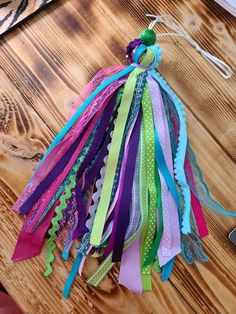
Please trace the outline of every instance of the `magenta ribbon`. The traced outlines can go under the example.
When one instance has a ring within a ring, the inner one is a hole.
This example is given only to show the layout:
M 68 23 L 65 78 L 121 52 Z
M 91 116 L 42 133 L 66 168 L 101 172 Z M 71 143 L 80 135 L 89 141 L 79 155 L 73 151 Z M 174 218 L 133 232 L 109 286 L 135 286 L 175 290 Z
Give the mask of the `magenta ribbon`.
M 206 237 L 209 234 L 206 222 L 201 204 L 197 197 L 194 194 L 191 189 L 191 206 L 193 210 L 194 216 L 198 230 L 200 238 Z M 186 155 L 185 162 L 185 172 L 188 173 L 188 181 L 189 179 L 191 183 L 190 186 L 194 188 L 195 188 L 195 182 L 193 174 L 191 165 L 189 160 Z
M 93 78 L 83 89 L 78 96 L 72 103 L 68 110 L 67 120 L 71 120 L 70 119 L 76 111 L 78 108 L 88 97 L 100 84 L 110 77 L 119 72 L 123 70 L 126 66 L 124 65 L 116 65 L 110 67 L 104 68 L 98 71 L 96 75 Z
M 181 246 L 178 211 L 177 206 L 173 197 L 162 175 L 159 170 L 159 174 L 161 183 L 162 211 L 163 209 L 163 232 L 159 248 L 158 249 L 158 257 L 160 266 L 163 266 L 175 256 L 181 252 Z M 169 131 L 162 98 L 159 86 L 157 82 L 150 76 L 148 76 L 147 79 L 150 91 L 152 102 L 155 128 L 158 134 L 163 152 L 165 158 L 166 164 L 171 175 L 174 179 L 173 170 L 173 164 L 171 147 Z
M 43 245 L 43 241 L 46 233 L 50 225 L 50 224 L 55 212 L 55 209 L 59 202 L 57 201 L 54 205 L 50 212 L 48 213 L 42 222 L 37 229 L 37 232 L 31 233 L 26 232 L 26 227 L 32 215 L 28 215 L 27 218 L 24 223 L 19 236 L 17 242 L 12 258 L 12 260 L 17 261 L 26 259 L 39 255 L 41 251 Z
M 97 112 L 94 117 L 86 131 L 78 146 L 66 166 L 61 173 L 49 188 L 41 197 L 37 203 L 38 211 L 36 215 L 35 215 L 30 223 L 27 228 L 28 232 L 32 232 L 32 230 L 34 226 L 37 222 L 40 217 L 41 216 L 58 189 L 65 179 L 80 153 L 89 137 L 97 122 L 101 115 L 103 110 L 107 103 L 106 101 L 101 108 Z
M 50 187 L 46 195 L 42 195 L 42 196 L 32 209 L 30 213 L 25 221 L 20 234 L 12 259 L 17 260 L 25 259 L 39 254 L 43 244 L 44 237 L 48 229 L 54 214 L 55 208 L 58 204 L 59 200 L 57 201 L 38 227 L 36 232 L 30 233 L 34 225 L 45 209 L 58 188 L 62 183 L 74 163 L 84 144 L 100 116 L 103 108 L 115 90 L 124 84 L 124 79 L 113 83 L 104 91 L 103 96 L 99 95 L 95 100 L 100 99 L 99 103 L 97 103 L 97 109 L 90 109 L 90 114 L 86 114 L 83 118 L 84 121 L 88 122 L 93 115 L 96 114 L 86 132 L 82 141 L 78 146 L 70 161 L 61 174 Z M 16 207 L 19 208 L 27 197 L 32 194 L 39 182 L 35 181 L 36 182 L 30 182 L 23 193 L 21 198 Z M 74 127 L 70 133 L 71 137 L 66 137 L 62 142 L 58 144 L 55 149 L 58 145 L 64 149 L 64 145 L 68 143 L 70 144 L 74 141 L 70 138 L 79 133 L 78 125 L 82 126 L 78 119 L 78 124 Z M 39 169 L 41 173 L 45 161 L 53 160 L 52 151 L 45 160 Z M 31 189 L 31 184 L 35 187 Z M 33 179 L 37 178 L 37 174 Z M 30 229 L 26 228 L 27 225 Z
M 53 168 L 56 164 L 60 158 L 61 158 L 82 132 L 87 125 L 88 122 L 105 102 L 107 102 L 111 96 L 119 87 L 125 83 L 125 78 L 114 82 L 110 85 L 94 99 L 81 116 L 70 131 L 66 135 L 64 139 L 54 147 L 34 174 L 30 181 L 27 185 L 22 193 L 13 207 L 15 211 L 19 212 L 19 210 L 22 205 L 26 200 L 34 191 L 39 184 Z

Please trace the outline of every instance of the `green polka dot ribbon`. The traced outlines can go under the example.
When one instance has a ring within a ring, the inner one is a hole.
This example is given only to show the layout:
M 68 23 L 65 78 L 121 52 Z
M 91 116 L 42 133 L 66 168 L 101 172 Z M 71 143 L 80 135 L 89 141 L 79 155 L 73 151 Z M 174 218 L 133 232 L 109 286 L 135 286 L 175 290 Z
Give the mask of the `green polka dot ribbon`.
M 156 231 L 156 217 L 157 197 L 157 193 L 155 181 L 155 150 L 154 127 L 151 98 L 147 84 L 144 89 L 143 97 L 142 102 L 142 126 L 144 137 L 143 147 L 144 151 L 144 160 L 143 160 L 145 168 L 145 177 L 147 188 L 146 192 L 142 190 L 141 201 L 142 206 L 147 201 L 148 211 L 148 220 L 146 226 L 142 232 L 141 249 L 141 266 L 142 278 L 143 290 L 146 291 L 152 290 L 151 283 L 151 265 L 144 265 L 144 263 L 152 246 L 154 239 Z
M 90 284 L 96 286 L 100 283 L 108 272 L 114 265 L 111 260 L 111 253 L 99 266 L 90 277 L 86 282 Z M 145 160 L 144 147 L 144 136 L 143 131 L 141 128 L 140 145 L 140 175 L 139 180 L 140 184 L 140 191 L 147 191 L 146 180 L 146 169 L 144 161 Z M 125 242 L 125 250 L 133 242 L 141 231 L 146 227 L 148 218 L 148 207 L 146 203 L 147 202 L 143 202 L 141 209 L 141 226 L 130 239 Z M 142 65 L 150 64 L 153 57 L 153 55 L 149 53 L 149 49 L 142 61 Z M 154 143 L 152 139 L 152 149 L 154 155 Z M 150 288 L 150 278 L 149 278 L 148 283 L 149 281 L 149 290 Z M 147 192 L 140 192 L 141 195 Z M 142 264 L 145 262 L 143 257 Z M 157 222 L 153 219 L 154 224 Z M 148 268 L 150 273 L 150 265 Z M 151 194 L 156 194 L 156 191 Z M 152 117 L 152 110 L 151 112 L 151 117 Z M 155 226 L 154 228 L 154 234 L 155 232 Z M 152 247 L 150 245 L 149 249 Z M 150 277 L 151 276 L 147 276 L 145 277 Z M 154 196 L 156 199 L 156 195 Z M 143 200 L 147 197 L 143 198 Z M 152 121 L 154 120 L 151 118 Z M 151 101 L 150 104 L 151 107 Z M 148 284 L 145 285 L 148 286 Z M 154 129 L 154 124 L 153 127 Z M 154 184 L 155 186 L 155 181 Z M 95 222 L 94 225 L 95 227 Z
M 95 246 L 99 246 L 101 242 L 102 235 L 110 202 L 113 184 L 115 176 L 119 155 L 120 149 L 122 142 L 123 135 L 125 128 L 131 104 L 136 84 L 137 76 L 146 70 L 140 68 L 136 68 L 130 75 L 126 83 L 124 88 L 123 95 L 120 106 L 118 110 L 118 114 L 115 126 L 108 158 L 104 180 L 101 195 L 96 214 L 91 235 L 90 242 Z M 152 51 L 149 49 L 144 56 L 141 65 L 145 66 L 149 65 L 152 61 L 154 56 Z
M 155 177 L 157 192 L 157 203 L 158 217 L 157 222 L 158 220 L 157 226 L 157 230 L 154 241 L 153 240 L 152 246 L 148 254 L 146 260 L 145 258 L 144 266 L 151 265 L 153 262 L 154 264 L 152 265 L 156 271 L 160 272 L 160 268 L 157 253 L 160 243 L 163 231 L 163 217 L 162 208 L 161 189 L 161 185 L 157 164 L 156 166 Z
M 110 254 L 99 266 L 89 278 L 88 277 L 87 283 L 96 286 L 100 283 L 113 266 L 114 264 L 112 261 L 112 254 Z M 144 159 L 145 159 L 144 155 L 143 144 L 143 136 L 142 127 L 141 130 L 139 148 L 139 152 L 138 152 L 140 160 L 139 165 L 140 165 L 139 172 L 139 177 L 140 197 L 142 193 L 142 191 L 147 191 L 146 181 L 145 176 L 146 178 L 146 172 L 144 164 Z M 136 238 L 141 232 L 146 225 L 148 217 L 148 208 L 146 202 L 144 202 L 143 206 L 140 207 L 141 221 L 140 226 L 136 232 L 125 242 L 125 246 L 124 249 L 131 245 Z

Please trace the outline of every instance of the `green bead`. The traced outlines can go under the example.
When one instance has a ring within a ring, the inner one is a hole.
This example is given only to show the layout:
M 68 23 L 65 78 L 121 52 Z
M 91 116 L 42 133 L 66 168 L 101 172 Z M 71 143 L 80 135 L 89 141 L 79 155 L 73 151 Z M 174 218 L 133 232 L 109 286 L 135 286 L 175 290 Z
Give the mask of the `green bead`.
M 140 39 L 142 39 L 146 45 L 151 45 L 155 44 L 156 40 L 156 36 L 155 32 L 151 29 L 145 29 L 140 35 Z

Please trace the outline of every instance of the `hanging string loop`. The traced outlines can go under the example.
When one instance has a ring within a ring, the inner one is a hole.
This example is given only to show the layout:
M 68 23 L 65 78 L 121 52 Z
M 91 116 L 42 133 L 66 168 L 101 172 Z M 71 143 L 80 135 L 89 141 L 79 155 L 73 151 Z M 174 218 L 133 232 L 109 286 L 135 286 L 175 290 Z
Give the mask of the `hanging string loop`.
M 205 50 L 201 48 L 199 44 L 191 37 L 183 27 L 173 16 L 168 14 L 164 14 L 159 16 L 150 14 L 146 14 L 147 17 L 151 17 L 155 20 L 151 21 L 148 28 L 153 29 L 157 22 L 158 23 L 162 23 L 175 32 L 172 32 L 156 34 L 157 37 L 168 36 L 174 36 L 183 38 L 193 46 L 197 52 L 199 52 L 220 74 L 223 78 L 228 79 L 232 76 L 234 72 L 233 71 L 225 62 L 214 56 Z

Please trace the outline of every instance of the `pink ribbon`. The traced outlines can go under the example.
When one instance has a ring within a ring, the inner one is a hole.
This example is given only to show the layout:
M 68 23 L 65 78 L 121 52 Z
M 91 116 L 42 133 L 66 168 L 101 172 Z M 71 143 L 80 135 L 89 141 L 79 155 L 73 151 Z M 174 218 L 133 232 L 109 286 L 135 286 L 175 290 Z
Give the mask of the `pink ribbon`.
M 30 219 L 30 215 L 28 215 L 28 216 L 24 223 L 19 236 L 17 242 L 12 258 L 12 260 L 17 261 L 22 260 L 36 256 L 40 254 L 42 248 L 45 235 L 48 229 L 52 219 L 54 215 L 55 209 L 59 202 L 57 201 L 54 206 L 50 211 L 45 217 L 43 221 L 39 226 L 37 230 L 37 232 L 31 233 L 26 232 L 25 228 L 27 224 Z
M 195 219 L 199 234 L 200 238 L 202 238 L 208 235 L 209 234 L 206 222 L 204 215 L 203 210 L 199 201 L 192 191 L 191 192 L 191 207 L 192 207 Z M 191 182 L 191 184 L 189 185 L 193 186 L 194 189 L 195 187 L 195 182 L 193 174 L 191 165 L 189 160 L 186 156 L 185 161 L 185 172 L 188 173 L 188 177 Z
M 34 174 L 30 181 L 27 185 L 15 204 L 14 203 L 13 209 L 18 212 L 22 205 L 26 200 L 34 191 L 40 182 L 44 179 L 51 169 L 55 166 L 59 159 L 63 156 L 70 146 L 81 133 L 86 126 L 88 122 L 102 105 L 107 101 L 117 88 L 124 84 L 125 80 L 116 81 L 110 85 L 101 93 L 94 99 L 81 116 L 76 122 L 72 128 L 66 135 L 64 139 L 53 148 L 37 170 Z
M 37 207 L 39 208 L 37 213 L 33 218 L 27 227 L 28 232 L 32 232 L 32 230 L 34 226 L 37 222 L 41 216 L 58 189 L 65 179 L 80 153 L 84 146 L 87 140 L 101 115 L 104 108 L 107 105 L 108 101 L 103 104 L 103 105 L 96 114 L 89 126 L 78 146 L 72 156 L 70 160 L 62 172 L 57 178 L 50 186 L 48 190 L 43 194 L 37 203 Z
M 103 102 L 101 106 L 90 124 L 83 138 L 66 167 L 50 187 L 46 194 L 41 197 L 35 206 L 34 206 L 23 225 L 12 259 L 16 260 L 25 259 L 39 254 L 41 250 L 43 244 L 43 240 L 49 226 L 55 210 L 55 206 L 50 210 L 41 223 L 38 227 L 36 232 L 32 233 L 32 228 L 44 211 L 55 193 L 64 180 L 79 154 L 100 116 L 104 108 L 107 104 L 110 98 L 106 98 L 107 101 Z M 33 220 L 30 218 L 34 216 Z M 58 204 L 59 200 L 55 203 Z M 33 214 L 37 211 L 36 215 Z
M 104 68 L 98 71 L 97 73 L 90 82 L 86 85 L 78 96 L 68 109 L 68 113 L 67 120 L 69 120 L 73 115 L 78 108 L 88 97 L 99 85 L 111 76 L 121 71 L 125 68 L 125 65 L 116 65 L 110 67 Z

